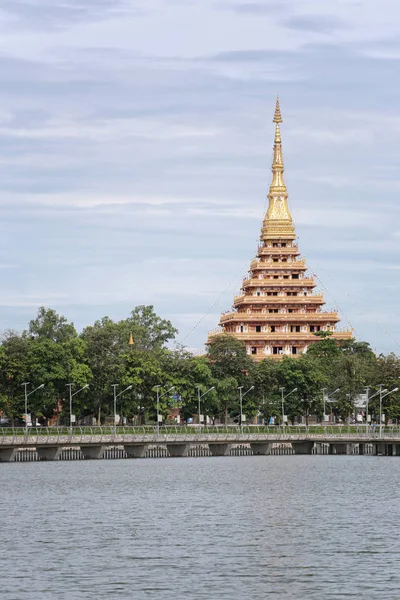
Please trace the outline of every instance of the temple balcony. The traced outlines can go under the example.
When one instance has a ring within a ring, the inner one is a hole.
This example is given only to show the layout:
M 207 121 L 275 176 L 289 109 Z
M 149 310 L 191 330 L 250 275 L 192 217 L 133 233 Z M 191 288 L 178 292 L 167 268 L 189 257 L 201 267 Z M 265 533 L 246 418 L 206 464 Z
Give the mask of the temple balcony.
M 271 279 L 267 278 L 261 279 L 252 278 L 250 279 L 244 279 L 242 283 L 242 289 L 249 288 L 249 287 L 262 288 L 269 287 L 267 288 L 286 287 L 301 287 L 299 288 L 307 287 L 312 288 L 316 287 L 316 283 L 315 283 L 313 278 L 277 279 Z
M 220 323 L 237 322 L 281 322 L 303 322 L 311 323 L 315 322 L 319 324 L 322 322 L 326 322 L 330 323 L 340 321 L 339 315 L 335 312 L 312 312 L 304 313 L 300 312 L 292 313 L 265 313 L 255 312 L 251 313 L 243 312 L 231 312 L 220 317 Z
M 271 247 L 259 246 L 257 252 L 258 256 L 271 255 L 284 255 L 286 256 L 290 255 L 297 256 L 301 254 L 297 247 Z
M 251 332 L 226 332 L 223 330 L 214 330 L 209 332 L 209 339 L 221 335 L 228 334 L 240 340 L 248 342 L 257 341 L 261 341 L 267 343 L 281 341 L 294 345 L 299 341 L 314 342 L 318 341 L 318 337 L 314 332 L 262 332 L 258 333 L 253 331 Z M 332 338 L 339 340 L 347 340 L 353 338 L 354 334 L 352 330 L 332 331 Z
M 274 262 L 273 260 L 269 261 L 261 261 L 258 259 L 253 259 L 250 264 L 250 270 L 284 270 L 303 271 L 307 269 L 306 260 L 304 259 L 295 260 L 290 262 L 281 262 L 283 261 Z
M 234 296 L 234 306 L 247 305 L 255 304 L 256 305 L 296 305 L 300 304 L 317 305 L 321 306 L 321 305 L 325 304 L 323 294 L 319 294 L 303 296 L 269 296 L 256 296 L 243 294 Z

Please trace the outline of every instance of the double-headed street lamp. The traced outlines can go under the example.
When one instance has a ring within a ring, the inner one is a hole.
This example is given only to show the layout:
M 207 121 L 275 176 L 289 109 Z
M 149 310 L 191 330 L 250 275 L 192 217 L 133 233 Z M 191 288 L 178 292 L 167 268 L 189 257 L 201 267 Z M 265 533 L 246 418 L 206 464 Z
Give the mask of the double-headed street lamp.
M 207 390 L 207 391 L 202 394 L 201 393 L 200 386 L 197 386 L 198 394 L 198 416 L 199 426 L 201 423 L 201 398 L 203 397 L 210 392 L 215 389 L 215 386 L 213 386 Z
M 388 395 L 392 393 L 397 392 L 399 388 L 395 388 L 390 391 L 382 390 L 384 384 L 380 384 L 379 387 L 379 416 L 380 426 L 379 433 L 379 437 L 382 438 L 382 399 Z
M 284 400 L 293 393 L 297 391 L 297 387 L 292 390 L 287 394 L 284 397 L 284 392 L 285 388 L 284 387 L 280 387 L 281 393 L 282 413 L 282 423 L 284 426 L 285 422 L 285 417 L 284 404 Z
M 116 404 L 117 398 L 121 396 L 122 394 L 131 389 L 134 386 L 130 385 L 128 386 L 118 394 L 116 392 L 116 388 L 117 388 L 119 384 L 112 384 L 113 389 L 114 393 L 114 428 L 116 432 L 117 419 L 116 408 Z
M 87 384 L 78 390 L 76 392 L 72 393 L 72 388 L 74 385 L 74 383 L 69 383 L 65 385 L 69 388 L 69 408 L 70 416 L 69 421 L 70 419 L 70 428 L 72 431 L 73 419 L 74 415 L 72 413 L 72 398 L 77 394 L 83 390 L 89 387 L 89 384 Z
M 26 382 L 20 385 L 24 386 L 25 399 L 25 433 L 27 433 L 28 427 L 28 414 L 27 401 L 28 397 L 36 391 L 43 388 L 45 384 L 42 384 L 37 387 L 33 390 L 31 392 L 27 393 L 27 386 L 30 385 L 30 382 Z
M 324 413 L 323 417 L 324 423 L 326 420 L 326 402 L 331 403 L 335 402 L 334 400 L 330 400 L 334 394 L 335 394 L 340 391 L 340 388 L 338 388 L 331 393 L 331 394 L 325 394 L 326 388 L 322 388 L 323 400 L 323 413 Z
M 243 414 L 243 400 L 244 396 L 254 389 L 254 386 L 252 386 L 244 393 L 242 393 L 243 387 L 244 386 L 239 386 L 237 389 L 239 390 L 240 396 L 240 428 L 242 428 Z
M 157 426 L 156 424 L 157 430 L 157 437 L 159 434 L 159 402 L 160 398 L 161 398 L 176 388 L 173 386 L 166 391 L 160 396 L 159 393 L 159 388 L 164 386 L 158 385 L 154 387 L 156 387 L 157 401 L 157 408 L 156 406 L 157 413 L 156 418 L 157 416 Z
M 368 413 L 369 403 L 372 399 L 381 394 L 384 394 L 389 390 L 385 389 L 383 390 L 381 389 L 375 393 L 371 396 L 369 396 L 369 387 L 367 387 L 366 390 L 366 434 L 368 431 L 368 420 L 369 416 Z

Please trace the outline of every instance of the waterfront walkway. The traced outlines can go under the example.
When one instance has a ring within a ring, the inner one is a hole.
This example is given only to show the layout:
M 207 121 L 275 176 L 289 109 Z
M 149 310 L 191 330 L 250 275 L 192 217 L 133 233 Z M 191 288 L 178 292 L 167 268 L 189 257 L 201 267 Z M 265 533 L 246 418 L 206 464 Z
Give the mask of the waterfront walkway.
M 255 455 L 286 454 L 360 454 L 394 456 L 400 456 L 400 427 L 382 427 L 382 430 L 362 427 L 342 427 L 338 426 L 326 427 L 315 426 L 307 427 L 250 427 L 163 427 L 158 430 L 154 427 L 115 427 L 34 428 L 24 429 L 0 428 L 0 463 L 21 460 L 21 456 L 35 456 L 35 460 L 59 460 L 67 457 L 72 458 L 96 459 L 116 457 L 143 458 L 154 456 L 182 457 L 189 456 L 223 456 L 248 454 Z

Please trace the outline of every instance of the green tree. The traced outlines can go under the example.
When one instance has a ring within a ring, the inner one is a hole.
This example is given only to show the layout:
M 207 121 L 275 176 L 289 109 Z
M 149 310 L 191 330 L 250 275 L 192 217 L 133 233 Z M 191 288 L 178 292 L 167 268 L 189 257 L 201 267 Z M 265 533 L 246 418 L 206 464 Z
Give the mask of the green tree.
M 37 416 L 48 418 L 57 413 L 60 405 L 66 419 L 70 406 L 65 401 L 68 391 L 66 387 L 66 383 L 75 383 L 77 387 L 82 387 L 90 382 L 92 378 L 92 373 L 85 360 L 86 346 L 85 342 L 79 338 L 73 324 L 68 322 L 65 317 L 57 314 L 54 310 L 41 307 L 38 312 L 38 317 L 30 322 L 28 330 L 23 333 L 23 337 L 27 342 L 27 350 L 26 354 L 27 368 L 30 375 L 29 380 L 33 387 L 44 384 L 44 389 L 34 395 L 30 399 L 30 408 Z M 85 398 L 85 393 L 75 399 L 75 406 Z
M 239 414 L 238 405 L 238 381 L 233 377 L 224 377 L 215 380 L 216 386 L 216 393 L 218 400 L 214 407 L 214 413 L 212 414 L 213 418 L 217 417 L 222 419 L 226 426 L 230 408 L 235 406 L 235 412 L 232 416 L 237 418 Z
M 327 386 L 328 380 L 326 376 L 320 369 L 317 362 L 306 355 L 298 359 L 286 357 L 279 363 L 278 370 L 278 375 L 279 387 L 284 387 L 284 394 L 289 394 L 293 389 L 297 388 L 296 392 L 289 395 L 285 403 L 285 411 L 292 421 L 296 416 L 301 415 L 305 417 L 306 423 L 308 426 L 310 414 L 321 413 L 321 392 L 322 388 Z
M 375 389 L 378 390 L 378 385 L 381 384 L 389 391 L 400 387 L 400 358 L 393 353 L 386 356 L 381 354 L 376 360 L 376 368 Z M 400 418 L 400 392 L 398 391 L 385 397 L 383 400 L 382 412 L 390 419 L 396 419 L 398 422 Z M 371 409 L 375 410 L 375 414 L 379 416 L 379 398 L 377 395 L 371 404 Z
M 69 341 L 73 338 L 77 338 L 77 333 L 73 324 L 68 322 L 66 317 L 57 314 L 55 310 L 46 308 L 43 306 L 38 309 L 38 312 L 36 318 L 30 321 L 28 331 L 24 332 L 25 336 L 33 340 L 38 339 L 42 340 L 47 339 L 57 343 L 61 343 Z
M 140 305 L 134 308 L 128 318 L 119 322 L 118 327 L 120 331 L 121 341 L 128 348 L 130 334 L 132 334 L 135 347 L 141 350 L 148 351 L 155 351 L 165 347 L 166 343 L 174 339 L 178 331 L 169 320 L 163 319 L 156 315 L 153 306 Z
M 251 379 L 255 387 L 255 392 L 254 397 L 260 413 L 268 424 L 270 417 L 276 418 L 280 414 L 277 409 L 277 401 L 276 394 L 278 386 L 278 363 L 272 359 L 265 359 L 258 363 L 253 363 L 250 371 L 251 375 Z
M 355 410 L 355 404 L 358 397 L 365 389 L 376 381 L 376 360 L 374 355 L 363 351 L 359 352 L 345 350 L 341 355 L 334 378 L 335 384 L 340 390 L 337 396 L 338 401 L 333 405 L 333 412 L 344 420 L 350 420 Z
M 101 421 L 103 409 L 106 414 L 111 414 L 113 406 L 112 396 L 113 398 L 112 384 L 119 383 L 124 379 L 125 371 L 124 353 L 128 348 L 129 338 L 124 344 L 121 340 L 121 333 L 118 325 L 108 317 L 104 317 L 93 324 L 85 328 L 80 336 L 86 346 L 86 356 L 88 365 L 93 376 L 93 380 L 90 389 L 90 405 L 89 414 L 96 414 L 98 425 Z
M 1 409 L 14 423 L 16 419 L 21 419 L 24 412 L 24 396 L 22 384 L 30 379 L 30 371 L 27 358 L 28 352 L 28 340 L 14 331 L 8 331 L 4 334 L 0 350 L 0 377 Z
M 239 381 L 243 380 L 250 371 L 253 363 L 246 353 L 246 348 L 243 342 L 228 334 L 222 334 L 215 337 L 209 345 L 207 352 L 207 357 L 211 365 L 213 376 L 217 378 L 222 377 L 234 377 Z

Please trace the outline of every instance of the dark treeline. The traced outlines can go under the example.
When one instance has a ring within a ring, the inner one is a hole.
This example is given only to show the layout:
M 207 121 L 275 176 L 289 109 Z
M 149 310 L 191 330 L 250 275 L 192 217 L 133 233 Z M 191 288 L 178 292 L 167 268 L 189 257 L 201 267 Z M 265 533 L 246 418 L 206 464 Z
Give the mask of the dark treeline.
M 184 419 L 197 414 L 198 385 L 202 394 L 214 386 L 202 399 L 201 412 L 222 422 L 229 416 L 235 419 L 239 413 L 239 387 L 243 385 L 243 393 L 255 386 L 243 399 L 243 411 L 248 420 L 259 413 L 268 420 L 273 415 L 279 422 L 281 413 L 281 387 L 285 394 L 297 388 L 285 401 L 285 412 L 292 422 L 298 415 L 323 417 L 322 389 L 329 393 L 341 388 L 334 396 L 335 403 L 329 404 L 329 411 L 346 421 L 353 412 L 355 399 L 369 386 L 371 396 L 381 383 L 389 390 L 399 386 L 400 360 L 395 354 L 376 356 L 366 342 L 351 341 L 340 344 L 325 334 L 300 358 L 285 357 L 280 361 L 268 359 L 256 364 L 248 357 L 243 344 L 230 335 L 219 335 L 203 357 L 195 357 L 182 347 L 168 348 L 178 332 L 170 322 L 157 316 L 152 306 L 137 306 L 128 318 L 117 322 L 105 317 L 78 333 L 72 323 L 51 309 L 40 308 L 36 317 L 21 334 L 11 330 L 4 334 L 0 348 L 0 410 L 3 417 L 14 423 L 20 421 L 24 412 L 24 382 L 29 382 L 29 391 L 42 384 L 43 388 L 29 396 L 29 409 L 42 424 L 55 417 L 59 424 L 69 422 L 68 384 L 73 382 L 75 391 L 85 386 L 90 386 L 75 396 L 73 410 L 79 421 L 86 417 L 93 417 L 102 422 L 113 413 L 113 384 L 119 384 L 119 391 L 132 384 L 132 388 L 118 399 L 118 413 L 125 416 L 129 422 L 154 422 L 156 418 L 156 386 L 161 385 L 166 391 L 174 385 L 176 397 L 166 394 L 160 399 L 160 411 L 166 418 L 171 408 L 179 406 Z M 394 393 L 384 398 L 383 411 L 388 419 L 400 419 L 400 393 Z M 379 412 L 378 396 L 370 402 L 370 411 L 377 420 Z M 135 344 L 128 345 L 131 333 Z

